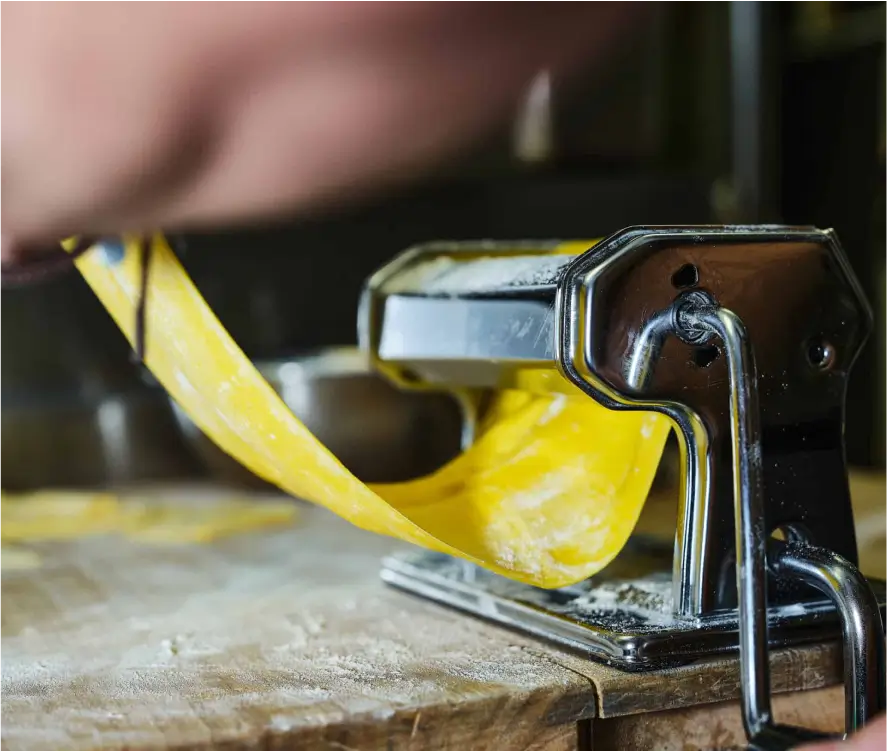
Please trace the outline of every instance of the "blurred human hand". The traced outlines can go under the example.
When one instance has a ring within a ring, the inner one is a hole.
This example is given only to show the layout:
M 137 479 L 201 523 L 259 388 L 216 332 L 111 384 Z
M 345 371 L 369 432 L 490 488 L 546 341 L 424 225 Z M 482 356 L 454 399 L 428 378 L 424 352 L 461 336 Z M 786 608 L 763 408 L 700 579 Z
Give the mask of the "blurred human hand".
M 2 30 L 2 215 L 4 261 L 27 248 L 71 234 L 173 229 L 307 211 L 389 185 L 445 157 L 512 113 L 529 80 L 542 68 L 568 70 L 581 62 L 598 63 L 619 31 L 636 12 L 628 3 L 175 3 L 13 3 L 4 8 Z

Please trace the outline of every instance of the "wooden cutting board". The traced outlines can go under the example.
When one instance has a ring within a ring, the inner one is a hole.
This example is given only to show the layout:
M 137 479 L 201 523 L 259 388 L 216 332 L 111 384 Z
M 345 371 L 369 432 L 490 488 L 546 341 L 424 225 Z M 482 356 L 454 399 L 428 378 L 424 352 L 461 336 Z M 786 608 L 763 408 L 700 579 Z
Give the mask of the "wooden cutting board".
M 11 751 L 138 749 L 330 749 L 530 749 L 649 748 L 652 737 L 657 748 L 730 748 L 744 741 L 736 703 L 740 686 L 734 659 L 639 676 L 626 674 L 383 587 L 377 577 L 379 559 L 401 545 L 360 531 L 316 508 L 303 506 L 294 525 L 235 536 L 209 544 L 150 545 L 110 535 L 30 546 L 44 559 L 36 570 L 4 571 L 2 594 L 2 747 Z M 781 651 L 772 657 L 776 690 L 820 689 L 777 697 L 778 719 L 837 731 L 843 720 L 838 649 L 834 645 Z M 883 534 L 864 536 L 868 571 L 884 576 L 884 477 L 862 478 L 854 484 L 861 517 Z M 674 508 L 670 497 L 651 501 L 643 525 L 659 526 Z M 182 489 L 165 491 L 179 503 L 193 502 Z

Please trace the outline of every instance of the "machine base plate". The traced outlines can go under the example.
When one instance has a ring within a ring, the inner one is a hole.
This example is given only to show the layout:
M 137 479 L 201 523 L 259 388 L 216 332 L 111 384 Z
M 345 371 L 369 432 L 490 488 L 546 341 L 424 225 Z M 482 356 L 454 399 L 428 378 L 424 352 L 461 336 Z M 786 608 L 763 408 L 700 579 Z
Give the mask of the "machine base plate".
M 604 572 L 579 584 L 556 590 L 546 590 L 514 582 L 444 554 L 422 551 L 390 556 L 383 561 L 381 577 L 389 585 L 579 652 L 595 660 L 626 670 L 652 670 L 738 652 L 738 625 L 735 611 L 725 611 L 699 618 L 678 618 L 672 611 L 671 551 L 636 540 Z M 841 640 L 839 616 L 830 602 L 824 600 L 772 607 L 769 611 L 770 648 Z M 884 620 L 886 594 L 884 581 L 870 580 Z

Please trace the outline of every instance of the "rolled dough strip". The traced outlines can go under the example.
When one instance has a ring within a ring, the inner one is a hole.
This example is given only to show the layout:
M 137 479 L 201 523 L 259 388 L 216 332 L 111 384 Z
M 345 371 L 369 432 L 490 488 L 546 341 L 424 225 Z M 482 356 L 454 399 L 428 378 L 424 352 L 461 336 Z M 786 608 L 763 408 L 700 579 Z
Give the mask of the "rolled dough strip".
M 153 254 L 146 300 L 146 364 L 191 419 L 223 450 L 260 476 L 294 496 L 320 504 L 362 528 L 466 559 L 514 579 L 544 587 L 559 587 L 580 581 L 602 569 L 624 546 L 636 522 L 651 485 L 669 429 L 666 419 L 655 414 L 611 412 L 569 387 L 561 395 L 501 394 L 488 425 L 473 447 L 434 474 L 409 483 L 368 487 L 358 480 L 295 417 L 226 332 L 194 286 L 162 236 L 153 237 Z M 95 248 L 76 259 L 79 270 L 131 342 L 139 295 L 141 265 L 137 238 L 126 238 L 122 259 Z M 560 247 L 559 252 L 580 252 L 594 243 L 584 242 Z

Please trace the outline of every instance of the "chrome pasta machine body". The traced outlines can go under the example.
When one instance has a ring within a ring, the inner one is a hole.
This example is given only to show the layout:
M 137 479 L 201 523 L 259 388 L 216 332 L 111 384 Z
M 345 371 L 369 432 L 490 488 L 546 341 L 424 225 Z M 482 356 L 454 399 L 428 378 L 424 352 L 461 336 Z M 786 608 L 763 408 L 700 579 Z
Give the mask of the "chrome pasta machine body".
M 771 711 L 768 649 L 844 638 L 848 733 L 884 707 L 884 585 L 860 574 L 843 439 L 848 374 L 871 328 L 872 314 L 833 232 L 803 227 L 764 226 L 706 227 L 638 227 L 625 229 L 572 256 L 553 253 L 558 243 L 434 243 L 410 249 L 373 275 L 365 285 L 359 319 L 360 341 L 378 370 L 403 387 L 447 390 L 458 396 L 465 408 L 467 444 L 485 394 L 515 384 L 522 369 L 549 369 L 609 409 L 657 411 L 671 419 L 680 449 L 682 486 L 673 549 L 636 536 L 608 568 L 580 585 L 552 591 L 521 585 L 438 553 L 420 552 L 390 558 L 383 563 L 382 579 L 398 588 L 561 645 L 623 669 L 645 671 L 738 651 L 742 678 L 744 722 L 753 748 L 787 748 L 816 734 L 774 724 Z

